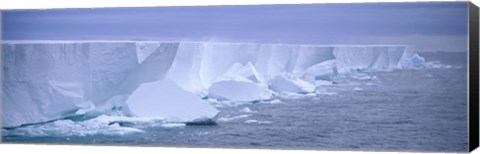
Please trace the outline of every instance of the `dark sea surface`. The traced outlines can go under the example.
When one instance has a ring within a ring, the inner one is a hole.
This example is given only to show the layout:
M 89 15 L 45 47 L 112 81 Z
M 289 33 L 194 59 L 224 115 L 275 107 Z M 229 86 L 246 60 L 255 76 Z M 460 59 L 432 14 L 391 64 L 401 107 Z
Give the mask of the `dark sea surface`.
M 438 61 L 445 66 L 450 64 L 451 68 L 443 68 L 360 73 L 340 77 L 336 80 L 336 84 L 321 86 L 317 91 L 317 95 L 297 95 L 281 96 L 277 100 L 236 105 L 215 105 L 221 111 L 217 118 L 217 125 L 201 126 L 157 127 L 124 126 L 139 128 L 142 132 L 113 135 L 98 134 L 80 136 L 71 131 L 65 134 L 44 132 L 40 135 L 31 136 L 29 132 L 23 132 L 19 130 L 3 130 L 2 141 L 9 143 L 68 144 L 99 145 L 122 145 L 178 147 L 207 147 L 224 148 L 285 149 L 340 150 L 382 151 L 462 152 L 466 152 L 468 148 L 467 113 L 467 76 L 466 53 L 420 53 L 428 61 Z

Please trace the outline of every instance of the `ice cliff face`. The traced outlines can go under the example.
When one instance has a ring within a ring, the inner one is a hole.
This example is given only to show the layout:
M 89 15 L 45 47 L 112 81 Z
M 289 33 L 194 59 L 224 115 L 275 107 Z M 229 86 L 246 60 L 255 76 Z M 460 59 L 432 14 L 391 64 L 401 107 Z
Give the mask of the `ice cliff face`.
M 118 42 L 4 42 L 2 52 L 3 72 L 2 103 L 3 127 L 13 127 L 26 124 L 39 123 L 81 114 L 120 111 L 126 114 L 135 116 L 162 117 L 178 122 L 185 122 L 214 117 L 218 111 L 200 98 L 208 97 L 220 100 L 241 101 L 250 101 L 270 99 L 276 94 L 284 92 L 297 93 L 308 93 L 315 90 L 315 80 L 329 80 L 337 74 L 361 70 L 380 70 L 419 67 L 424 62 L 423 58 L 406 52 L 407 46 L 329 46 L 229 43 L 175 42 L 132 42 L 128 41 Z

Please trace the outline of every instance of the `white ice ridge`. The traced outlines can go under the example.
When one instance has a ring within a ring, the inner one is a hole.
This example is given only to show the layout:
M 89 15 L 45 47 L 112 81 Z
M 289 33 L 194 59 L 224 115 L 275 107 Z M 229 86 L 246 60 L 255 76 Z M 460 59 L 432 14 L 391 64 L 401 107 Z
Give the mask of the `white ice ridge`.
M 316 80 L 329 80 L 338 73 L 347 73 L 360 70 L 378 70 L 408 68 L 425 66 L 423 58 L 407 51 L 408 46 L 382 45 L 356 45 L 352 46 L 332 45 L 299 45 L 277 44 L 188 42 L 134 41 L 8 41 L 2 43 L 3 70 L 2 107 L 3 127 L 14 127 L 26 124 L 39 123 L 81 114 L 110 112 L 114 110 L 137 116 L 161 116 L 168 119 L 185 119 L 179 121 L 188 121 L 196 119 L 213 118 L 217 112 L 207 102 L 200 99 L 205 97 L 221 100 L 238 101 L 250 101 L 271 99 L 276 93 L 309 93 L 316 89 Z M 142 100 L 134 96 L 141 90 L 156 100 Z M 155 85 L 160 84 L 169 80 L 170 91 Z M 184 99 L 180 100 L 162 98 L 168 91 L 172 96 Z M 177 112 L 167 112 L 166 109 L 179 108 Z M 194 99 L 190 97 L 196 95 L 199 99 Z M 151 107 L 146 103 L 155 103 Z M 190 112 L 186 118 L 186 112 Z

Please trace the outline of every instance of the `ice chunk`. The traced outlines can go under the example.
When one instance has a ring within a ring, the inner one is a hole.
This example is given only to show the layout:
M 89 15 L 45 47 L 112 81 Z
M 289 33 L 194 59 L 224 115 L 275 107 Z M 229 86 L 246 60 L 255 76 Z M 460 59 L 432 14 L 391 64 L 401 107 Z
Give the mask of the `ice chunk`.
M 335 75 L 338 74 L 335 63 L 335 60 L 329 60 L 322 62 L 309 67 L 304 71 L 302 78 L 306 81 L 311 82 L 309 83 L 315 84 L 315 81 L 318 80 L 332 80 Z
M 202 51 L 201 68 L 199 73 L 204 87 L 208 87 L 215 79 L 225 73 L 230 67 L 236 63 L 239 63 L 243 65 L 249 62 L 254 62 L 257 57 L 259 44 L 237 43 L 202 43 Z
M 294 78 L 287 75 L 280 75 L 276 77 L 271 81 L 270 80 L 269 88 L 273 90 L 273 91 L 280 92 L 299 93 L 307 93 L 314 92 L 316 87 L 312 84 L 306 81 L 302 80 L 298 78 Z
M 417 54 L 417 52 L 410 57 L 405 58 L 401 59 L 400 64 L 401 67 L 407 69 L 423 68 L 427 68 L 428 67 L 428 63 L 426 63 L 425 59 Z
M 307 99 L 312 99 L 310 98 L 314 97 L 318 95 L 315 93 L 299 94 L 301 93 L 280 93 L 282 94 L 278 95 L 278 98 L 290 100 Z
M 126 101 L 132 115 L 139 117 L 161 117 L 166 118 L 167 121 L 172 122 L 188 122 L 211 119 L 217 115 L 218 111 L 213 107 L 193 94 L 184 90 L 171 80 L 161 80 L 154 82 L 142 84 Z
M 268 89 L 263 79 L 261 79 L 256 70 L 251 62 L 247 62 L 244 66 L 240 63 L 235 63 L 222 75 L 216 78 L 214 83 L 210 86 L 209 91 L 209 97 L 215 98 L 221 100 L 225 100 L 245 102 L 251 101 L 271 99 L 272 93 Z
M 265 81 L 261 78 L 251 62 L 248 62 L 244 67 L 242 64 L 238 63 L 233 64 L 225 73 L 217 78 L 216 81 L 227 80 L 246 81 L 250 81 L 263 84 Z
M 209 89 L 209 97 L 215 98 L 220 100 L 243 101 L 243 102 L 247 101 L 266 100 L 272 98 L 272 94 L 267 88 L 260 85 L 256 83 L 244 81 L 226 80 L 222 81 L 221 81 L 213 83 L 211 87 Z
M 254 123 L 259 124 L 270 124 L 274 122 L 268 121 L 261 121 L 255 120 L 251 119 L 253 120 L 248 120 L 243 123 L 252 124 Z
M 222 117 L 217 120 L 223 122 L 228 122 L 236 120 L 250 117 L 252 115 L 245 114 L 244 115 L 230 116 Z
M 184 127 L 187 125 L 183 123 L 168 123 L 164 124 L 161 126 L 169 128 L 178 127 Z

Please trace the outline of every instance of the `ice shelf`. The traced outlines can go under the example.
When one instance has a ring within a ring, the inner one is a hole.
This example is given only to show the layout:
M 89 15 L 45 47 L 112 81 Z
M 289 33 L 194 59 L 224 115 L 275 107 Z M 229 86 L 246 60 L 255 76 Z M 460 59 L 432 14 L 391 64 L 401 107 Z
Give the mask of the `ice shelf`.
M 4 41 L 2 44 L 3 68 L 2 107 L 3 127 L 14 127 L 27 124 L 39 123 L 91 112 L 107 112 L 112 109 L 138 116 L 161 116 L 182 121 L 214 117 L 217 111 L 207 103 L 203 103 L 201 98 L 210 97 L 221 100 L 238 101 L 252 101 L 270 99 L 276 93 L 310 93 L 316 89 L 316 80 L 331 80 L 335 75 L 360 70 L 383 70 L 407 68 L 424 67 L 425 60 L 416 54 L 406 54 L 407 46 L 357 45 L 353 46 L 337 45 L 299 45 L 277 44 L 187 42 L 138 41 Z

